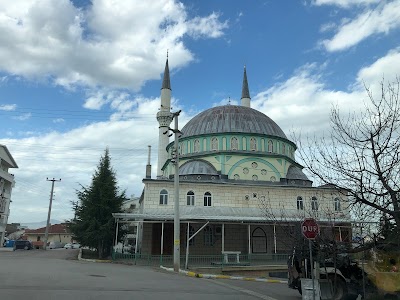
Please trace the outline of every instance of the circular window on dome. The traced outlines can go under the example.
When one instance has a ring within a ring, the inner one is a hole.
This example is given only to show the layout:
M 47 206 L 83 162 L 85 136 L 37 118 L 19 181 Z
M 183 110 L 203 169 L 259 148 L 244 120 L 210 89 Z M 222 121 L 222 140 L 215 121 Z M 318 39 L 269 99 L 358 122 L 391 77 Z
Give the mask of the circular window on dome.
M 275 182 L 276 181 L 276 177 L 272 176 L 271 175 L 270 181 Z
M 249 195 L 245 195 L 245 200 L 248 201 L 249 201 L 250 197 Z
M 257 198 L 257 193 L 252 193 L 253 198 Z
M 252 168 L 257 168 L 258 166 L 259 165 L 255 162 L 252 163 Z
M 262 175 L 266 175 L 267 174 L 267 170 L 266 169 L 262 169 L 261 172 Z
M 248 168 L 244 168 L 243 171 L 244 174 L 248 174 L 249 173 L 249 169 Z
M 261 201 L 265 201 L 265 196 L 261 196 L 260 199 Z
M 215 176 L 211 176 L 211 180 L 215 180 Z
M 234 174 L 234 178 L 235 180 L 239 180 L 240 178 L 241 177 L 237 174 Z
M 187 178 L 187 176 L 185 176 L 182 178 L 186 180 Z
M 201 176 L 197 176 L 197 180 L 201 180 Z
M 258 180 L 258 176 L 257 175 L 253 175 L 252 178 L 253 181 L 257 181 Z

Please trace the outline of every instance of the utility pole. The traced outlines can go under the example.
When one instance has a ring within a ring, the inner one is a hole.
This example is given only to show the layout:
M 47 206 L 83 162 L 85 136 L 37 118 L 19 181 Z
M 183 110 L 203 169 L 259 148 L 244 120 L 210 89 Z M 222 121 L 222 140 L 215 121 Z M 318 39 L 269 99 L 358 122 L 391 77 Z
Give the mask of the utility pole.
M 51 190 L 49 207 L 48 212 L 47 222 L 45 234 L 45 238 L 43 248 L 45 251 L 47 247 L 48 233 L 49 229 L 51 212 L 53 196 L 54 186 L 55 181 L 61 181 L 61 179 L 58 180 L 54 179 L 55 178 L 48 180 L 50 179 L 46 178 L 47 181 L 51 181 L 52 183 Z
M 178 117 L 181 111 L 180 110 L 172 114 L 175 121 L 175 128 L 173 129 L 169 128 L 169 131 L 173 132 L 175 140 L 174 143 L 174 148 L 172 152 L 173 153 L 172 158 L 172 162 L 175 166 L 174 185 L 175 194 L 174 205 L 174 261 L 173 259 L 174 265 L 174 271 L 179 273 L 180 267 L 180 227 L 179 204 L 179 150 L 178 152 L 179 144 L 179 137 L 181 133 L 178 128 Z M 168 131 L 167 131 L 163 134 L 166 134 Z

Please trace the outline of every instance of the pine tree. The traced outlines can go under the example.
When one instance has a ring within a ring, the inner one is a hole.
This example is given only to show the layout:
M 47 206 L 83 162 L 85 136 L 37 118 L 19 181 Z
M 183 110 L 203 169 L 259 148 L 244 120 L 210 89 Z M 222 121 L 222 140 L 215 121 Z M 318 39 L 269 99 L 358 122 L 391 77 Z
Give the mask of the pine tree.
M 75 211 L 75 218 L 70 221 L 70 228 L 74 238 L 81 243 L 82 246 L 86 246 L 97 249 L 99 258 L 100 259 L 107 257 L 110 253 L 115 235 L 115 222 L 112 213 L 121 212 L 121 207 L 122 203 L 125 198 L 125 192 L 120 193 L 117 184 L 116 176 L 111 166 L 111 161 L 108 148 L 100 159 L 97 169 L 93 175 L 91 184 L 87 187 L 81 186 L 82 189 L 77 191 L 77 196 L 80 201 L 78 205 L 74 207 Z

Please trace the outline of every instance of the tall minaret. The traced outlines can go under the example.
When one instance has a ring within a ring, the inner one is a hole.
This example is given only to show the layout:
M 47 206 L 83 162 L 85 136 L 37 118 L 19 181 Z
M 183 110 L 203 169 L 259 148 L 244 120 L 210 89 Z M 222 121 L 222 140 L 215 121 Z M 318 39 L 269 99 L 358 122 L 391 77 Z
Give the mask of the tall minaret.
M 168 52 L 167 57 L 163 79 L 161 90 L 161 104 L 159 112 L 157 114 L 157 120 L 159 123 L 159 134 L 158 153 L 157 178 L 162 177 L 163 174 L 161 169 L 164 164 L 168 158 L 168 154 L 166 148 L 169 143 L 169 138 L 168 134 L 164 134 L 167 130 L 173 119 L 172 114 L 170 111 L 171 101 L 171 91 L 169 71 L 168 60 Z
M 250 107 L 250 100 L 251 100 L 249 91 L 247 77 L 246 68 L 244 65 L 244 71 L 242 88 L 241 105 L 241 106 Z

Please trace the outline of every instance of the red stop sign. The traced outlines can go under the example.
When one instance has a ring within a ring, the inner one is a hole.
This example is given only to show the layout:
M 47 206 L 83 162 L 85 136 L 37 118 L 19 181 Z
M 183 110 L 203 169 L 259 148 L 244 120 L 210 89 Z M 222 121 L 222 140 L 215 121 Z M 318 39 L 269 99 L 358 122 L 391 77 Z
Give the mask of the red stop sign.
M 316 237 L 319 233 L 319 227 L 315 219 L 309 218 L 307 219 L 306 219 L 302 222 L 301 227 L 302 234 L 308 239 L 315 239 Z

